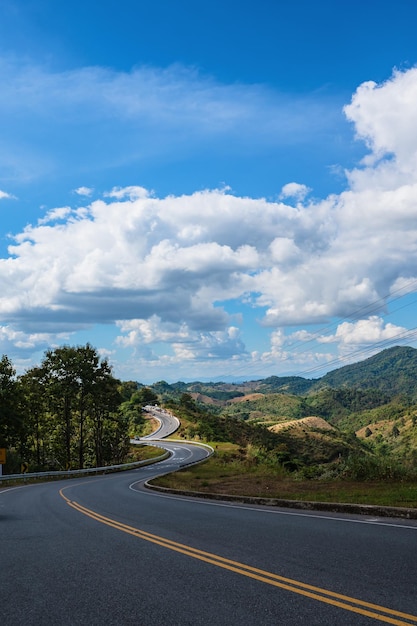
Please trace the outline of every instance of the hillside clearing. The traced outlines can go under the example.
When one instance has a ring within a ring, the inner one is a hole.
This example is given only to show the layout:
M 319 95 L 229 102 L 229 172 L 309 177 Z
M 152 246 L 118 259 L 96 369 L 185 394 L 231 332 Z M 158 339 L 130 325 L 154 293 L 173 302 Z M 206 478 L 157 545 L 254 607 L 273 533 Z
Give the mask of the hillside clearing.
M 308 429 L 335 430 L 333 426 L 332 426 L 322 418 L 315 416 L 309 416 L 301 419 L 282 422 L 269 427 L 267 428 L 272 432 L 276 433 L 281 432 L 284 430 L 297 429 L 301 430 Z

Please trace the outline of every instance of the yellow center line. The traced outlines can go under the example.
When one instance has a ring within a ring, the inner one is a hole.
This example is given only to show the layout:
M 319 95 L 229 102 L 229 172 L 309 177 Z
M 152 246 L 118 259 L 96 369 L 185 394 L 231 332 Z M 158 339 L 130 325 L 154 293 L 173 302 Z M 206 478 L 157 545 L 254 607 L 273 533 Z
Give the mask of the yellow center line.
M 59 493 L 69 506 L 81 513 L 99 522 L 121 531 L 171 550 L 273 586 L 355 613 L 397 626 L 410 626 L 410 624 L 417 624 L 417 616 L 408 614 L 354 598 L 288 578 L 254 567 L 207 552 L 188 546 L 122 523 L 110 518 L 106 517 L 75 502 L 66 497 L 61 489 Z

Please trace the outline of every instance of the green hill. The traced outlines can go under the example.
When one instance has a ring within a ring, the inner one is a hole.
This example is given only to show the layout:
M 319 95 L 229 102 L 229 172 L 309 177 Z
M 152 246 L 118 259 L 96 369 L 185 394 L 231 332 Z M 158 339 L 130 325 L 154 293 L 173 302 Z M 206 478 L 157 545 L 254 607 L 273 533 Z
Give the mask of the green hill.
M 396 395 L 404 394 L 417 400 L 417 350 L 410 347 L 401 347 L 397 346 L 385 350 L 361 362 L 345 366 L 328 373 L 316 382 L 312 389 L 313 391 L 327 386 L 333 388 L 352 387 L 360 389 L 376 389 L 392 397 Z
M 203 404 L 205 397 L 217 401 L 217 404 L 226 404 L 249 394 L 260 393 L 265 395 L 274 394 L 287 394 L 299 396 L 305 396 L 313 394 L 327 388 L 336 389 L 375 390 L 389 399 L 399 395 L 404 395 L 417 403 L 417 352 L 416 348 L 396 346 L 385 350 L 371 357 L 359 362 L 342 367 L 330 372 L 318 379 L 308 379 L 298 376 L 271 376 L 264 379 L 237 383 L 215 382 L 178 382 L 170 385 L 164 381 L 160 381 L 149 387 L 163 399 L 179 397 L 183 393 L 198 394 Z
M 309 380 L 298 377 L 284 377 L 272 376 L 265 379 L 238 383 L 201 382 L 168 384 L 160 381 L 154 388 L 162 402 L 171 402 L 182 410 L 190 403 L 192 410 L 188 418 L 194 417 L 186 428 L 185 436 L 233 443 L 239 447 L 241 460 L 252 463 L 255 448 L 257 462 L 276 464 L 278 460 L 288 469 L 296 470 L 307 476 L 338 476 L 362 479 L 414 476 L 417 466 L 417 349 L 397 346 L 383 351 L 363 361 L 337 369 L 316 380 Z M 332 427 L 327 428 L 317 426 L 321 419 Z

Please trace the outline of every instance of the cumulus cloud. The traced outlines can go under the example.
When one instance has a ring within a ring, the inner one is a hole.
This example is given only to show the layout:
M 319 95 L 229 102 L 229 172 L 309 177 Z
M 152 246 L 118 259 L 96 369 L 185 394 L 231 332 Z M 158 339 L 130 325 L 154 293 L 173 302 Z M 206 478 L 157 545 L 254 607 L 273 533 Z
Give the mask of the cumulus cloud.
M 322 368 L 333 359 L 333 355 L 329 352 L 314 350 L 314 346 L 310 346 L 306 347 L 305 344 L 311 343 L 317 336 L 304 330 L 299 331 L 286 335 L 281 328 L 272 332 L 270 338 L 270 349 L 263 352 L 255 351 L 251 353 L 251 366 L 264 371 L 265 366 L 286 374 L 293 372 L 298 374 Z
M 204 332 L 193 330 L 186 321 L 178 323 L 164 322 L 157 314 L 148 319 L 137 319 L 117 322 L 122 333 L 117 339 L 117 343 L 124 347 L 133 348 L 135 355 L 149 361 L 160 362 L 160 357 L 153 346 L 162 345 L 171 347 L 171 362 L 208 362 L 216 360 L 225 361 L 246 355 L 246 350 L 240 336 L 240 330 L 234 326 L 230 326 L 221 331 Z
M 69 334 L 65 333 L 49 335 L 48 333 L 27 333 L 7 325 L 3 326 L 0 326 L 0 344 L 4 351 L 18 349 L 21 356 L 25 355 L 29 357 L 33 352 L 35 350 L 46 349 L 59 338 L 61 340 L 68 340 Z
M 293 198 L 299 201 L 305 200 L 306 195 L 312 190 L 304 184 L 295 183 L 297 182 L 291 182 L 293 183 L 288 183 L 282 187 L 281 193 L 280 195 L 280 199 Z
M 385 323 L 383 319 L 377 316 L 371 316 L 367 319 L 359 320 L 356 322 L 344 322 L 338 325 L 335 335 L 323 336 L 317 339 L 319 343 L 329 343 L 336 342 L 340 344 L 356 346 L 377 344 L 386 340 L 404 338 L 407 334 L 407 329 L 390 323 Z
M 232 302 L 258 309 L 261 323 L 272 331 L 270 350 L 251 357 L 267 360 L 287 358 L 288 348 L 282 328 L 326 323 L 333 318 L 345 319 L 334 334 L 320 337 L 319 343 L 346 345 L 377 342 L 392 338 L 401 328 L 381 320 L 389 296 L 396 288 L 415 290 L 417 253 L 417 114 L 414 106 L 417 83 L 417 69 L 396 73 L 384 85 L 366 84 L 359 87 L 345 111 L 360 138 L 368 143 L 369 158 L 346 175 L 350 186 L 340 194 L 307 201 L 308 187 L 295 182 L 284 186 L 280 201 L 235 196 L 228 189 L 199 191 L 188 195 L 160 197 L 140 186 L 115 187 L 84 208 L 55 208 L 36 224 L 16 235 L 9 257 L 0 260 L 0 275 L 4 282 L 0 302 L 0 319 L 5 325 L 18 324 L 22 332 L 35 333 L 76 329 L 97 323 L 116 324 L 120 330 L 119 346 L 144 351 L 150 359 L 155 345 L 171 346 L 164 358 L 172 361 L 247 358 L 244 340 L 226 305 Z M 90 70 L 85 75 L 99 83 L 114 108 L 124 104 L 127 117 L 140 111 L 153 118 L 148 99 L 140 96 L 142 81 L 159 82 L 162 76 L 144 72 L 119 77 Z M 219 103 L 229 102 L 230 92 L 214 91 L 216 95 L 205 101 L 209 119 L 207 128 L 233 124 L 249 114 L 238 105 L 222 113 Z M 175 107 L 191 105 L 180 97 L 163 113 L 169 117 Z M 175 97 L 178 74 L 165 76 Z M 74 75 L 60 76 L 63 86 L 73 84 Z M 43 103 L 42 94 L 29 92 L 33 102 Z M 71 96 L 74 101 L 87 97 L 82 89 Z M 284 203 L 290 197 L 298 200 L 295 207 Z M 365 319 L 351 322 L 361 310 Z M 87 188 L 78 188 L 78 194 L 88 196 Z M 108 87 L 117 82 L 116 96 Z M 132 80 L 137 89 L 132 99 Z M 309 358 L 328 358 L 312 353 Z M 195 94 L 204 99 L 199 87 Z
M 389 79 L 380 85 L 372 81 L 365 82 L 358 88 L 349 105 L 345 106 L 345 113 L 348 119 L 354 123 L 357 137 L 365 141 L 370 149 L 370 155 L 365 159 L 365 163 L 372 165 L 379 159 L 389 155 L 394 155 L 397 165 L 407 166 L 411 169 L 415 167 L 416 148 L 417 142 L 417 111 L 415 105 L 417 97 L 417 67 L 404 72 L 395 71 Z

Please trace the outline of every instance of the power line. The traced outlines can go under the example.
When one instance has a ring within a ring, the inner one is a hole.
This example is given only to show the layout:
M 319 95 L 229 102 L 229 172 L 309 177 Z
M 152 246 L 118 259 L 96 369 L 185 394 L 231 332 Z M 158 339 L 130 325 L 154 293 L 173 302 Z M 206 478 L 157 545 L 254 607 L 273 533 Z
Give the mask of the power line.
M 305 341 L 299 340 L 292 344 L 291 349 L 293 355 L 299 347 L 304 348 L 296 353 L 300 355 L 307 350 L 306 346 L 314 342 L 336 328 L 342 323 L 349 320 L 360 320 L 365 314 L 368 316 L 380 310 L 383 304 L 391 304 L 399 300 L 414 290 L 410 289 L 417 284 L 417 279 L 415 279 L 368 304 L 360 307 L 353 311 L 347 316 L 334 321 L 320 328 Z M 396 335 L 350 353 L 348 356 L 339 356 L 323 364 L 317 365 L 297 373 L 299 375 L 307 374 L 317 372 L 339 364 L 348 359 L 374 352 L 380 347 L 381 348 L 403 341 L 411 341 L 417 339 L 417 327 L 401 331 Z M 384 317 L 388 317 L 398 310 L 401 310 L 417 303 L 417 298 L 395 309 Z M 236 376 L 239 372 L 248 371 L 248 362 L 241 365 L 233 371 L 232 375 Z M 256 368 L 251 368 L 252 375 L 264 368 L 265 363 L 259 363 Z M 289 360 L 290 356 L 281 360 L 282 361 Z M 220 381 L 222 377 L 216 377 L 216 380 Z
M 352 352 L 348 356 L 340 356 L 324 364 L 314 366 L 299 373 L 300 376 L 310 373 L 321 371 L 329 366 L 337 365 L 348 359 L 351 361 L 354 357 L 363 356 L 373 353 L 380 348 L 383 349 L 403 341 L 417 340 L 417 326 L 409 330 L 401 332 L 388 339 L 382 340 L 371 345 L 365 348 L 362 348 Z

